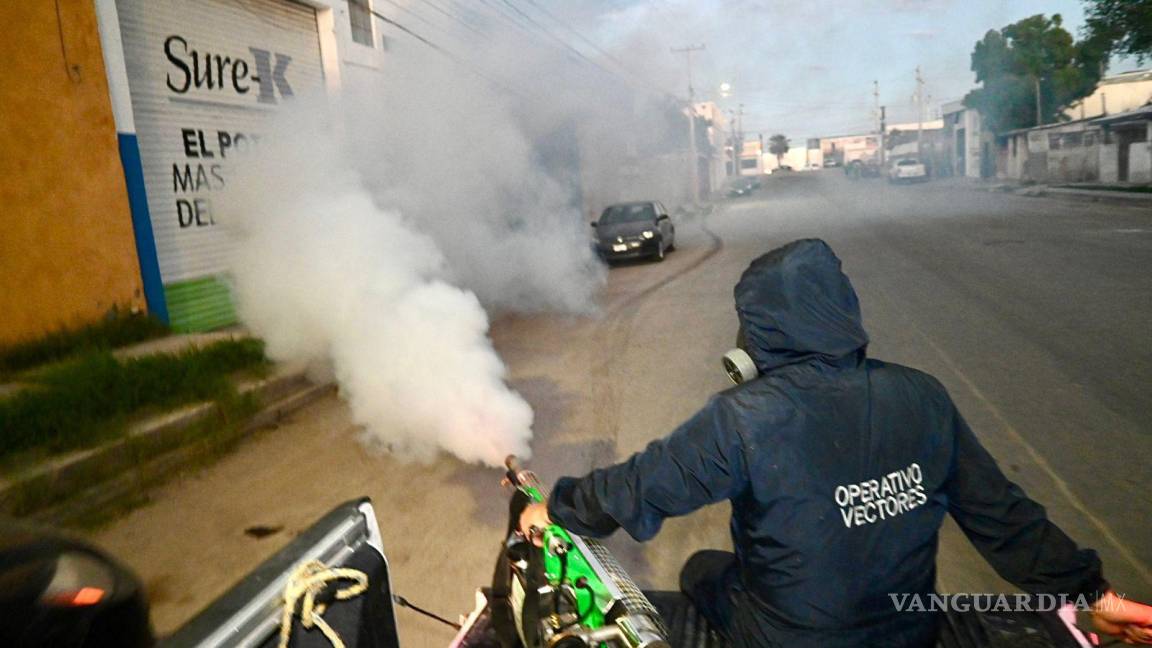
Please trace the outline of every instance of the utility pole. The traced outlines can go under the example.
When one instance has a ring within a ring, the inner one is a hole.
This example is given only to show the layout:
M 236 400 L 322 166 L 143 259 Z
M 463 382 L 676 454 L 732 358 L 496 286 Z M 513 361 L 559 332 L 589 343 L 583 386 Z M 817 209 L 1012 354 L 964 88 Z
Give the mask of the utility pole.
M 730 109 L 728 111 L 730 119 L 730 142 L 732 155 L 731 156 L 731 167 L 730 176 L 735 176 L 739 175 L 739 153 L 737 152 L 736 129 L 736 114 L 734 110 Z
M 692 52 L 706 50 L 705 44 L 689 46 L 681 48 L 672 48 L 672 53 L 684 53 L 686 57 L 688 84 L 689 118 L 690 162 L 692 182 L 692 196 L 693 204 L 697 205 L 700 199 L 699 164 L 696 136 L 696 112 L 692 74 Z
M 916 97 L 918 122 L 917 141 L 917 157 L 922 163 L 923 133 L 923 91 L 924 81 L 922 77 L 920 67 L 916 66 Z
M 1036 125 L 1039 126 L 1043 125 L 1042 114 L 1041 95 L 1040 78 L 1037 74 L 1034 78 L 1035 99 L 1036 119 Z
M 742 166 L 743 159 L 743 146 L 745 138 L 745 133 L 743 129 L 743 105 L 741 102 L 738 106 L 738 135 L 739 151 L 738 158 Z M 742 175 L 742 171 L 738 170 L 736 175 Z
M 879 103 L 879 85 L 878 80 L 874 80 L 874 116 L 878 122 L 878 141 L 879 147 L 877 160 L 881 169 L 883 169 L 885 164 L 885 130 L 883 110 Z
M 880 163 L 882 170 L 886 164 L 886 106 L 880 106 Z

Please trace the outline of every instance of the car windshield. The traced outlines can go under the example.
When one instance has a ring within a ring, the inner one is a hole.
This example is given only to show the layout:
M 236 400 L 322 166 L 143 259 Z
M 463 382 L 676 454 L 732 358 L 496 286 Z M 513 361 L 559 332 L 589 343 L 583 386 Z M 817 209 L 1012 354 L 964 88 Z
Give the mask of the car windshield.
M 650 221 L 655 219 L 655 212 L 651 203 L 643 203 L 641 204 L 635 204 L 615 205 L 608 208 L 603 212 L 600 221 L 602 223 L 615 223 L 645 221 Z
M 902 160 L 896 163 L 899 166 L 912 166 L 920 164 L 919 160 L 911 159 L 905 159 L 907 160 Z

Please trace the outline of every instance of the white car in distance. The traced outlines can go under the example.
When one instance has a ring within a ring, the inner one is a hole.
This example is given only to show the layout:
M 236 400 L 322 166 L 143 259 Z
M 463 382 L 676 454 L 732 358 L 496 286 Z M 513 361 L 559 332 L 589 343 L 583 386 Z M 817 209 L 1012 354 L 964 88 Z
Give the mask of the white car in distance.
M 927 171 L 925 165 L 917 159 L 913 158 L 895 160 L 890 167 L 888 177 L 890 183 L 905 182 L 926 181 L 928 177 Z

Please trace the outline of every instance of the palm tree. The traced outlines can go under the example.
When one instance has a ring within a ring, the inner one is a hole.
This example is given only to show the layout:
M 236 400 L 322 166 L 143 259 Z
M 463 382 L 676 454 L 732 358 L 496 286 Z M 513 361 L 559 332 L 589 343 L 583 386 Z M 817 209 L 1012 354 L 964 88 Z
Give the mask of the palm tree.
M 790 144 L 788 139 L 782 134 L 771 135 L 769 142 L 769 152 L 775 155 L 777 159 L 777 167 L 779 168 L 782 164 L 782 156 L 786 154 L 790 149 Z

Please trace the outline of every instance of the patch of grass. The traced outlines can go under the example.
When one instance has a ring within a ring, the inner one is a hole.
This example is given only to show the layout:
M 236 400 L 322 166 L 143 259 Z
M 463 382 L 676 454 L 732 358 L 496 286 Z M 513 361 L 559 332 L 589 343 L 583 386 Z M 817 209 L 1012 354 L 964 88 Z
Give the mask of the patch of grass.
M 237 371 L 261 370 L 267 366 L 261 340 L 243 339 L 221 341 L 205 347 L 176 354 L 156 354 L 118 361 L 109 350 L 91 351 L 73 360 L 51 366 L 28 376 L 28 388 L 0 402 L 0 458 L 30 452 L 51 454 L 94 445 L 122 433 L 129 422 L 143 414 L 195 402 L 212 401 L 219 403 L 223 412 L 239 411 L 245 407 L 230 377 Z
M 62 360 L 77 355 L 99 350 L 108 350 L 167 335 L 170 331 L 165 324 L 147 315 L 135 314 L 123 316 L 114 313 L 109 317 L 96 323 L 76 329 L 56 331 L 38 339 L 0 349 L 0 376 L 12 374 L 37 366 Z

